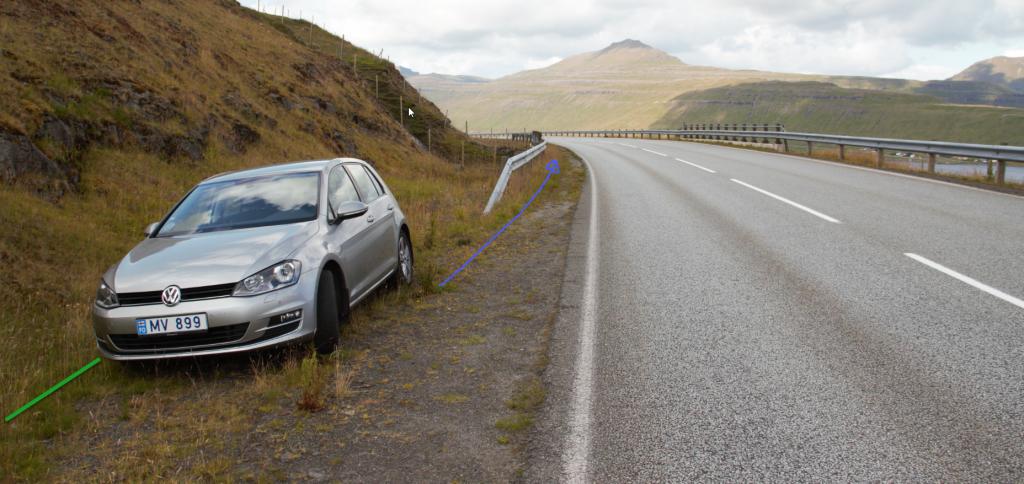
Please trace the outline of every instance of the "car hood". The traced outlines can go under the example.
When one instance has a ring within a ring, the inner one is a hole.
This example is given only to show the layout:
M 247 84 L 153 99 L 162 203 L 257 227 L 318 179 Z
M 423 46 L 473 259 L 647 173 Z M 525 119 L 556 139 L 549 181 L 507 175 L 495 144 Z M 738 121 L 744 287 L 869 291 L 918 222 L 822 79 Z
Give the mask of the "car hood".
M 256 272 L 288 258 L 317 232 L 317 223 L 313 222 L 194 234 L 185 236 L 147 238 L 126 255 L 116 267 L 112 283 L 116 292 L 136 292 L 159 291 L 172 284 L 185 288 L 234 283 Z

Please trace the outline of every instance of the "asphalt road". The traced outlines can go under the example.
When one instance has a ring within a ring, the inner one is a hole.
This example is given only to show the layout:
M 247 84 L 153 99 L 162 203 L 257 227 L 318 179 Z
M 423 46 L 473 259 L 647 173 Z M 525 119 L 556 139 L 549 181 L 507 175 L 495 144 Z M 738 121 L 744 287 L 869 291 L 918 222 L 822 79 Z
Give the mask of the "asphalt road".
M 584 157 L 592 173 L 577 217 L 548 376 L 551 392 L 537 428 L 527 479 L 608 482 L 718 480 L 950 480 L 1021 481 L 1024 477 L 1024 300 L 1024 242 L 1024 198 L 832 163 L 731 148 L 669 141 L 552 139 Z

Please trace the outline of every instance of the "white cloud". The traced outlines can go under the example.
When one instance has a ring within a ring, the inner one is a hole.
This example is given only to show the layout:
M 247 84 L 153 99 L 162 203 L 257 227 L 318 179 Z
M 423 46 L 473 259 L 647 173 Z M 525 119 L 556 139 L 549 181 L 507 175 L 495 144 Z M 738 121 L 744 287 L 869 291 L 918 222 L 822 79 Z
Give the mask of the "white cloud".
M 831 74 L 879 75 L 904 72 L 927 77 L 944 69 L 955 72 L 965 67 L 961 47 L 967 45 L 992 47 L 979 60 L 1007 50 L 1021 53 L 1024 45 L 1024 0 L 808 0 L 795 4 L 790 0 L 688 0 L 684 2 L 657 0 L 489 0 L 485 2 L 466 0 L 353 0 L 346 2 L 287 0 L 287 6 L 293 17 L 301 9 L 305 18 L 315 17 L 316 22 L 364 47 L 384 51 L 394 61 L 422 72 L 440 72 L 497 77 L 582 52 L 596 50 L 624 38 L 635 38 L 680 56 L 686 62 L 731 67 Z M 260 3 L 276 10 L 282 0 Z M 244 5 L 254 7 L 257 0 L 241 0 Z
M 839 32 L 812 32 L 785 25 L 762 25 L 749 27 L 737 35 L 715 40 L 700 48 L 699 52 L 707 63 L 724 67 L 808 73 L 875 75 L 900 69 L 911 63 L 903 47 L 888 42 L 869 31 L 861 24 L 854 24 Z
M 881 77 L 905 79 L 910 79 L 926 81 L 931 80 L 939 80 L 948 79 L 962 70 L 962 68 L 952 68 L 947 66 L 924 64 L 913 64 L 900 70 L 882 74 Z

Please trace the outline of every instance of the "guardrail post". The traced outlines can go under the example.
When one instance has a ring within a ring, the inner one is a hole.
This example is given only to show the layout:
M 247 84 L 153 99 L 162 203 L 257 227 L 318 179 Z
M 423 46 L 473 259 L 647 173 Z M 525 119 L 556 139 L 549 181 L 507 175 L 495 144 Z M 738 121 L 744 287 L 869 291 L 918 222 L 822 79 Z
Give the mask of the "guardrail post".
M 1007 162 L 1003 160 L 996 160 L 996 183 L 1001 184 L 1005 184 L 1005 177 Z
M 927 169 L 929 173 L 935 173 L 937 155 L 934 153 L 928 153 L 928 162 Z
M 838 145 L 838 150 L 839 160 L 841 161 L 845 161 L 845 145 L 841 144 Z
M 876 157 L 875 164 L 877 168 L 881 168 L 884 166 L 885 150 L 881 148 L 876 148 Z

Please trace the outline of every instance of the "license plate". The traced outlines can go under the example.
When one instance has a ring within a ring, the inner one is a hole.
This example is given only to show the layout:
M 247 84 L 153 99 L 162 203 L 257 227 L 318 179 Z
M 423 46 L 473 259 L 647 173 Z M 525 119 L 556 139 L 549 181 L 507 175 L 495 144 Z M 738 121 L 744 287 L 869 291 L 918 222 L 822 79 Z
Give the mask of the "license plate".
M 185 315 L 151 318 L 142 318 L 136 319 L 136 325 L 137 335 L 142 336 L 160 334 L 167 334 L 200 331 L 204 331 L 208 329 L 207 318 L 205 314 L 193 314 L 191 315 Z

